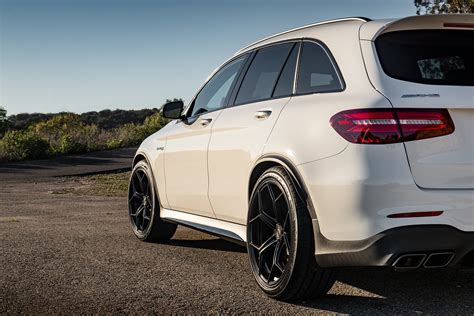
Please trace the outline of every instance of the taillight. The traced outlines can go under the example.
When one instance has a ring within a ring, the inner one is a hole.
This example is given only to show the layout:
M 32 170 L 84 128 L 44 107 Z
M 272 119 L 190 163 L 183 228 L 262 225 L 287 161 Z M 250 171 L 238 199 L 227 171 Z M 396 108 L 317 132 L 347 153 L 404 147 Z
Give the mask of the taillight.
M 426 212 L 417 212 L 399 213 L 391 214 L 386 217 L 391 218 L 405 218 L 424 217 L 434 217 L 439 216 L 444 213 L 442 212 L 444 211 L 428 211 Z
M 428 110 L 422 109 L 357 109 L 340 112 L 333 116 L 330 120 L 330 124 L 343 138 L 352 143 L 371 144 L 384 144 L 402 142 L 436 137 L 450 134 L 454 132 L 454 125 L 447 109 L 432 109 Z

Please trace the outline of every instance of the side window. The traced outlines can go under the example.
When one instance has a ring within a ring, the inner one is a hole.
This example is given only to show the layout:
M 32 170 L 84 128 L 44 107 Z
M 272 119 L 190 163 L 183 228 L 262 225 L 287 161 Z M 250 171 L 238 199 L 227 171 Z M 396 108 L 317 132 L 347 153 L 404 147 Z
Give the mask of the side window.
M 326 51 L 319 45 L 313 42 L 303 42 L 302 51 L 300 58 L 300 64 L 298 81 L 297 86 L 297 93 L 300 94 L 310 93 L 333 92 L 343 90 L 342 84 Z
M 276 45 L 259 50 L 256 54 L 244 78 L 234 104 L 248 103 L 270 98 L 281 71 L 294 44 L 295 43 L 286 43 L 284 44 Z
M 198 115 L 210 111 L 216 110 L 224 107 L 230 94 L 231 88 L 247 56 L 247 54 L 231 62 L 220 70 L 210 79 L 197 96 L 194 101 L 190 116 Z
M 293 89 L 296 65 L 299 48 L 299 44 L 295 44 L 286 62 L 276 86 L 274 91 L 272 97 L 277 97 L 288 96 L 293 93 Z

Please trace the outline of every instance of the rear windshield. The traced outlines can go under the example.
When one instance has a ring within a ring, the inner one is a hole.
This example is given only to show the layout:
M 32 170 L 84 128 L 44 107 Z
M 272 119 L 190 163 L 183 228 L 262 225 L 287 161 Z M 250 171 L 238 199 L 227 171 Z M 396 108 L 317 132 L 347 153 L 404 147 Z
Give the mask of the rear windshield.
M 415 31 L 401 31 L 386 33 L 376 39 L 375 44 L 382 67 L 385 73 L 391 77 L 406 81 L 428 84 L 470 86 L 474 86 L 474 31 L 442 30 L 419 30 Z

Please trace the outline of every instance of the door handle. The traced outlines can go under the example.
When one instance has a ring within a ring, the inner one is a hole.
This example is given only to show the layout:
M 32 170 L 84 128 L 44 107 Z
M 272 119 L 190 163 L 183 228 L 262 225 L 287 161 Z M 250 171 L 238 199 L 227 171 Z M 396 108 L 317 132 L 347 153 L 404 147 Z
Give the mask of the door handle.
M 204 118 L 200 120 L 199 124 L 203 127 L 204 127 L 208 125 L 212 122 L 212 118 Z
M 258 120 L 262 120 L 266 119 L 271 115 L 272 111 L 270 110 L 260 110 L 256 112 L 255 111 L 254 117 Z

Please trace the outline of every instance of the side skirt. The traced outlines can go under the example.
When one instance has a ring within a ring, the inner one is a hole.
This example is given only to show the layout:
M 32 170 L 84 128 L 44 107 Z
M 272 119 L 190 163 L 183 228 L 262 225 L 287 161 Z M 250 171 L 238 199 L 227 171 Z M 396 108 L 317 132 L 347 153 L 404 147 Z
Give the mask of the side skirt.
M 211 234 L 242 245 L 245 245 L 246 241 L 246 226 L 216 219 L 192 214 L 168 209 L 162 208 L 160 211 L 160 216 L 163 220 L 185 226 Z

